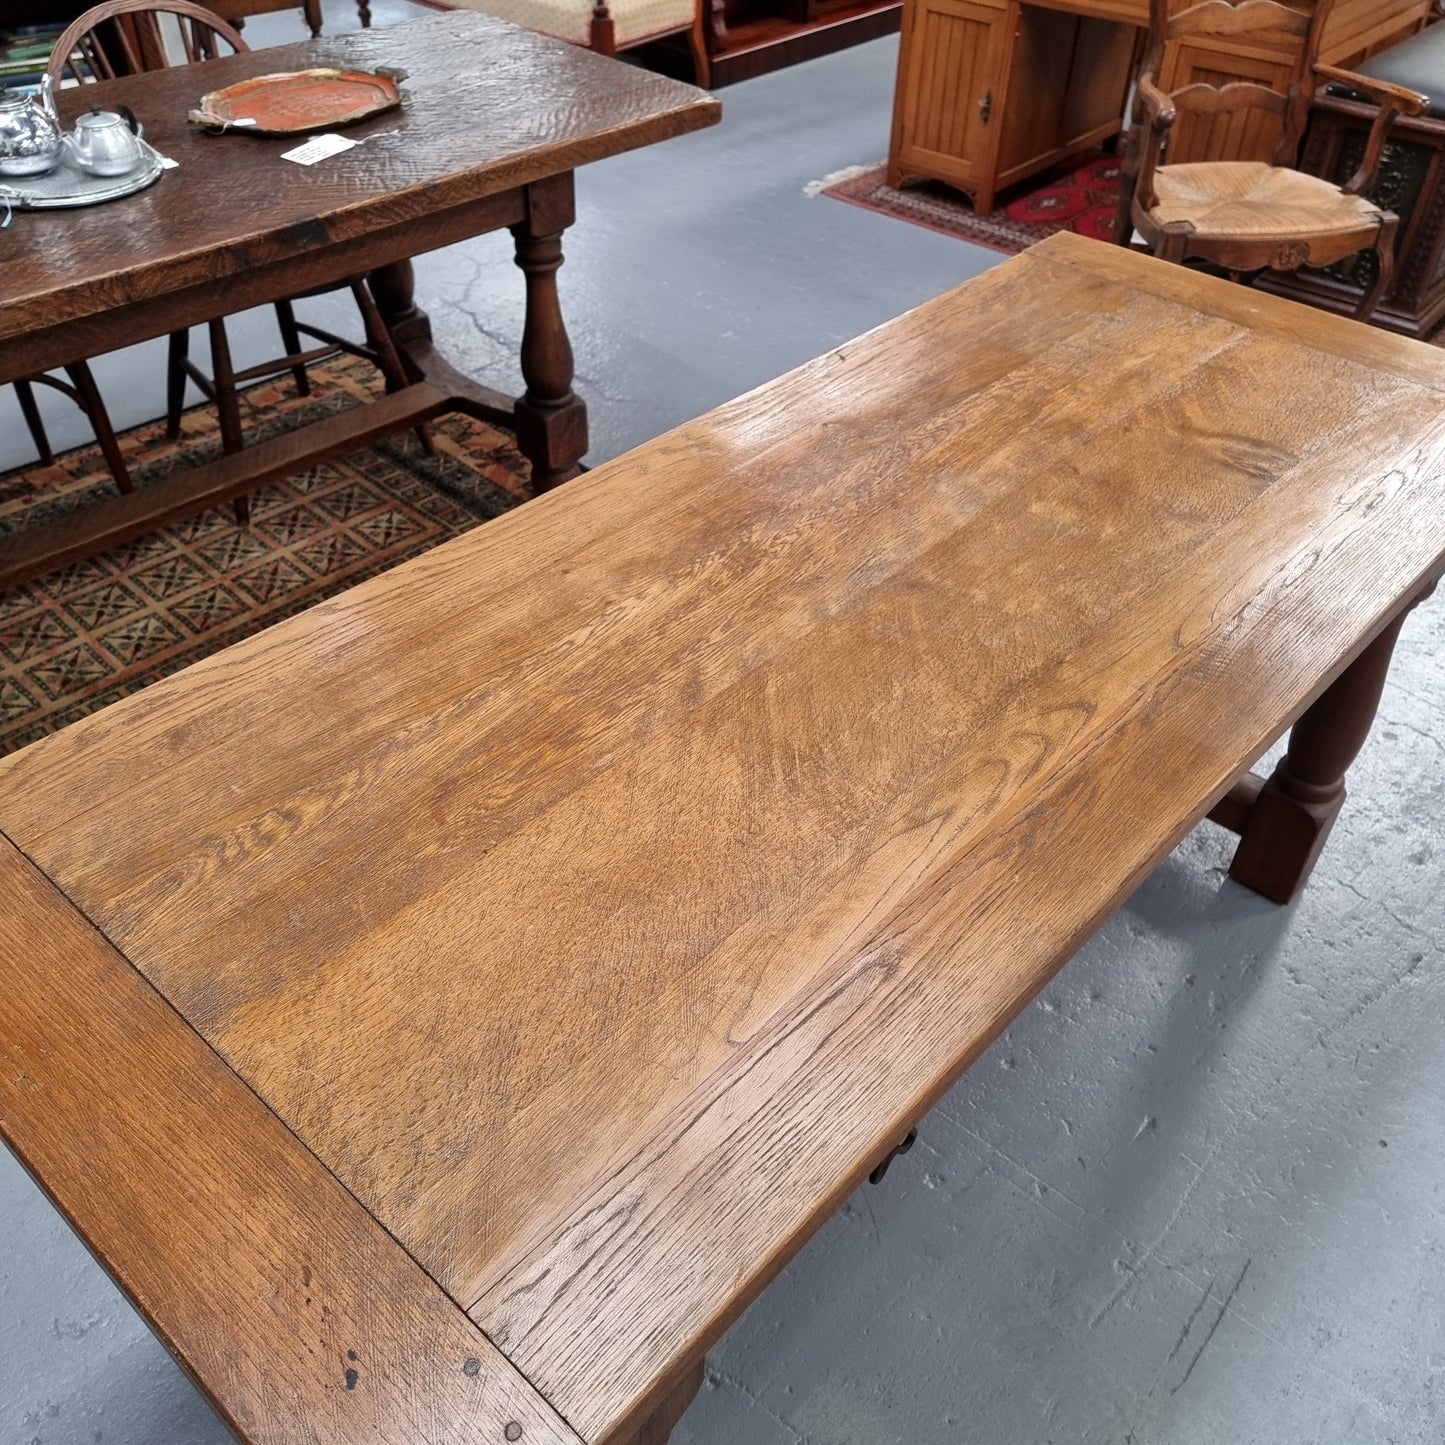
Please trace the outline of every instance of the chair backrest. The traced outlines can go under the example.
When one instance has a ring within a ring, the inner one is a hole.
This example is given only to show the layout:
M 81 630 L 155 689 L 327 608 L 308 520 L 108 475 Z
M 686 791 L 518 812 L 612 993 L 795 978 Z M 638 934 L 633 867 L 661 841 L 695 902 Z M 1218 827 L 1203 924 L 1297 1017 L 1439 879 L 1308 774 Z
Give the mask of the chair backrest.
M 1221 152 L 1239 155 L 1258 145 L 1259 135 L 1275 137 L 1271 162 L 1291 166 L 1297 157 L 1315 87 L 1313 69 L 1334 0 L 1299 0 L 1197 0 L 1150 0 L 1151 18 L 1150 37 L 1140 72 L 1158 86 L 1167 45 L 1176 56 L 1169 94 L 1180 117 L 1168 159 L 1195 159 Z
M 192 0 L 106 0 L 78 17 L 53 46 L 46 68 L 57 85 L 67 70 L 81 83 L 113 78 L 117 75 L 166 68 L 171 64 L 160 22 L 163 15 L 175 16 L 187 63 L 211 57 L 218 53 L 218 41 L 234 52 L 250 49 L 233 26 Z

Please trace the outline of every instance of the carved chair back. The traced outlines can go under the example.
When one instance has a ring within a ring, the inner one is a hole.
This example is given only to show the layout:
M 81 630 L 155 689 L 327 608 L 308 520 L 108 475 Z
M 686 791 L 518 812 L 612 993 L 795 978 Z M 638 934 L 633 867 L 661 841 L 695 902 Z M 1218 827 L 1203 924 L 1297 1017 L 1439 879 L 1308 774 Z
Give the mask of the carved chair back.
M 218 41 L 231 51 L 246 51 L 250 48 L 231 24 L 191 0 L 106 0 L 78 17 L 58 39 L 47 62 L 47 70 L 57 85 L 68 70 L 81 83 L 113 78 L 120 74 L 167 68 L 172 63 L 161 24 L 162 15 L 174 16 L 187 63 L 218 55 Z
M 1297 158 L 1315 85 L 1314 72 L 1323 32 L 1335 0 L 1316 0 L 1312 11 L 1268 0 L 1202 0 L 1182 10 L 1175 9 L 1180 0 L 1150 0 L 1151 20 L 1149 40 L 1139 73 L 1157 87 L 1166 44 L 1217 39 L 1240 41 L 1279 55 L 1281 64 L 1265 68 L 1294 76 L 1287 89 L 1280 90 L 1262 82 L 1227 79 L 1221 85 L 1195 75 L 1189 84 L 1168 93 L 1182 121 L 1189 116 L 1195 125 L 1236 126 L 1246 122 L 1245 112 L 1262 111 L 1279 118 L 1280 131 L 1271 163 L 1292 167 Z

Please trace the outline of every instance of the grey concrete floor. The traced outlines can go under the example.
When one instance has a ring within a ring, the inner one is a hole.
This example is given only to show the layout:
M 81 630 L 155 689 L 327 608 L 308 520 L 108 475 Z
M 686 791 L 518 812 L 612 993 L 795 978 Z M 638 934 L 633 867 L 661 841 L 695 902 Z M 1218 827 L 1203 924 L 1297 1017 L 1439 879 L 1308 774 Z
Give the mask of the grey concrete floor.
M 1445 1440 L 1445 752 L 1445 603 L 1436 598 L 1407 625 L 1375 732 L 1351 777 L 1351 799 L 1312 884 L 1294 907 L 1277 909 L 1224 879 L 1230 840 L 1206 824 L 1168 859 L 922 1124 L 918 1146 L 828 1223 L 710 1356 L 706 1387 L 674 1436 L 676 1445 L 928 1445 L 932 1442 L 1270 1442 L 1437 1442 Z M 593 405 L 594 459 L 614 454 L 932 295 L 997 259 L 962 243 L 801 192 L 806 181 L 884 152 L 895 45 L 882 42 L 727 90 L 721 128 L 586 170 L 563 285 L 584 387 Z M 227 1433 L 9 1156 L 0 1158 L 4 1225 L 0 1445 L 211 1445 Z M 521 290 L 503 238 L 489 238 L 421 261 L 418 286 L 444 344 L 487 381 L 514 386 Z M 154 362 L 113 362 L 107 393 L 126 420 L 154 414 L 160 385 Z M 0 466 L 18 442 L 0 414 Z

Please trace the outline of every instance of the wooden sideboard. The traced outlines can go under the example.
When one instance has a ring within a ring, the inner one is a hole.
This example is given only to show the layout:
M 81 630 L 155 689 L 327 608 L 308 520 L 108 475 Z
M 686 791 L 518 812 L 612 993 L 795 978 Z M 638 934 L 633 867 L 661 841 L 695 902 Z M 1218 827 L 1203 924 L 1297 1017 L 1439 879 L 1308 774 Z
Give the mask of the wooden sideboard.
M 993 209 L 996 192 L 1102 142 L 1119 130 L 1134 62 L 1148 19 L 1148 0 L 905 0 L 888 174 L 892 187 L 915 178 L 941 180 L 970 195 L 980 213 Z M 1284 89 L 1296 79 L 1297 56 L 1242 37 L 1207 44 L 1175 44 L 1166 55 L 1161 79 L 1167 90 L 1199 81 L 1257 80 Z M 1434 0 L 1335 0 L 1320 58 L 1346 67 L 1415 32 L 1431 14 Z M 1171 159 L 1268 159 L 1277 136 L 1268 117 L 1243 128 L 1221 120 L 1179 129 Z M 1174 0 L 1181 10 L 1195 0 Z

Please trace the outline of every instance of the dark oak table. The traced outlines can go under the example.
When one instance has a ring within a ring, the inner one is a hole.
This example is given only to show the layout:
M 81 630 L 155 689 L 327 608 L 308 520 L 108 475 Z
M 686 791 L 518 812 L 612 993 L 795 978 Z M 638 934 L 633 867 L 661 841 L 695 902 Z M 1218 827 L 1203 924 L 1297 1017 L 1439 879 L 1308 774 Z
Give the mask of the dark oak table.
M 19 214 L 5 235 L 0 303 L 0 384 L 367 271 L 416 383 L 382 400 L 0 542 L 0 586 L 12 585 L 447 410 L 465 410 L 514 429 L 541 491 L 575 475 L 587 445 L 586 409 L 572 389 L 573 361 L 556 291 L 562 233 L 573 220 L 575 167 L 717 122 L 721 107 L 702 91 L 479 14 L 460 12 L 107 82 L 61 95 L 62 112 L 128 103 L 145 124 L 148 139 L 180 165 L 148 190 L 97 208 Z M 520 357 L 526 392 L 515 402 L 462 376 L 431 348 L 428 321 L 413 303 L 410 257 L 504 226 L 512 230 L 528 298 Z M 347 129 L 363 145 L 316 166 L 302 167 L 278 158 L 296 139 L 204 134 L 184 119 L 201 94 L 253 74 L 328 65 L 406 71 L 404 107 Z
M 247 1442 L 660 1442 L 698 1383 L 703 1351 L 1184 833 L 1210 813 L 1243 833 L 1235 876 L 1281 898 L 1308 875 L 1373 712 L 1399 620 L 1445 567 L 1445 356 L 1435 349 L 1094 242 L 1061 234 L 958 289 L 476 531 L 192 667 L 0 762 L 0 1132 Z M 1265 785 L 1247 769 L 1297 719 L 1286 761 Z

